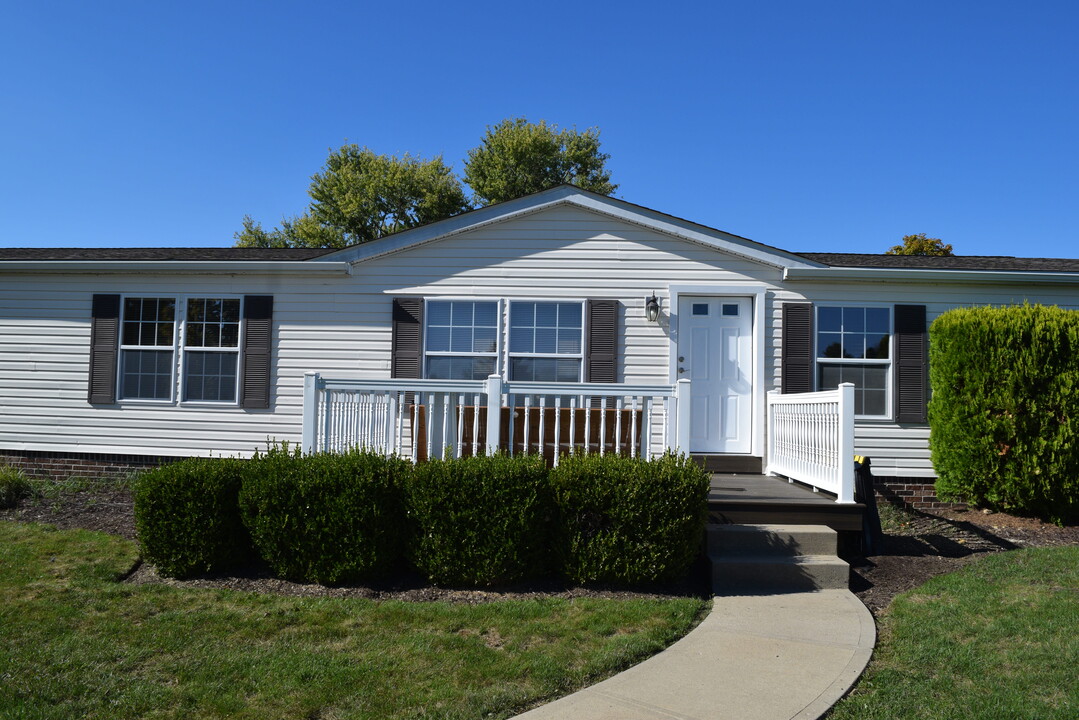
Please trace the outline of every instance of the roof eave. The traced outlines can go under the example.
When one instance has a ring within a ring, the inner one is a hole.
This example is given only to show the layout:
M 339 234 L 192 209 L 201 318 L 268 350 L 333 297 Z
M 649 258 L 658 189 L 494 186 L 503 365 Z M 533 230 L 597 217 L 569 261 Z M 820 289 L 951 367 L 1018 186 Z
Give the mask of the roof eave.
M 49 260 L 45 261 L 0 261 L 0 273 L 55 274 L 123 274 L 224 275 L 257 274 L 262 275 L 349 275 L 352 267 L 346 262 L 274 261 L 115 261 Z
M 963 270 L 888 268 L 861 268 L 839 267 L 806 268 L 790 267 L 784 270 L 784 281 L 828 281 L 841 280 L 857 282 L 903 282 L 907 283 L 1016 284 L 1079 284 L 1079 273 L 1031 271 Z

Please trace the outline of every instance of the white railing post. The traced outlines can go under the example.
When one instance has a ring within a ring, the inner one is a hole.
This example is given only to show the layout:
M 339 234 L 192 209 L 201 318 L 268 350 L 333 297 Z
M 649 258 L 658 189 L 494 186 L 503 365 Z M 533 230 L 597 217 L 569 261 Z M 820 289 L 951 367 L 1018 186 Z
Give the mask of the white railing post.
M 317 451 L 317 439 L 319 385 L 320 375 L 316 372 L 306 372 L 304 376 L 301 449 L 304 454 L 311 454 Z
M 776 455 L 776 439 L 777 431 L 774 413 L 774 398 L 780 394 L 778 390 L 772 390 L 767 392 L 766 397 L 766 435 L 764 466 L 764 474 L 771 476 L 776 474 L 774 468 L 774 463 Z
M 501 377 L 497 375 L 490 375 L 486 381 L 487 407 L 486 448 L 486 455 L 491 456 L 498 452 L 500 444 L 500 426 L 502 383 Z
M 850 383 L 841 383 L 839 387 L 839 435 L 838 439 L 839 487 L 837 498 L 838 503 L 854 503 L 854 385 Z
M 675 431 L 675 444 L 673 449 L 677 453 L 690 454 L 690 420 L 691 416 L 690 397 L 690 381 L 687 377 L 676 381 L 675 394 L 676 408 Z

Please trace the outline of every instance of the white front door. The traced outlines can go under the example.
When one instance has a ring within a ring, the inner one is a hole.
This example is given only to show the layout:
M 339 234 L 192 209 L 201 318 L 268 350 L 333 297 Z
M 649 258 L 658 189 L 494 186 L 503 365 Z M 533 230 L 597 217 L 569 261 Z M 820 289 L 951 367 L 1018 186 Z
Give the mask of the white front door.
M 752 433 L 752 298 L 703 296 L 683 296 L 679 298 L 677 377 L 691 379 L 691 409 L 690 452 L 750 454 Z

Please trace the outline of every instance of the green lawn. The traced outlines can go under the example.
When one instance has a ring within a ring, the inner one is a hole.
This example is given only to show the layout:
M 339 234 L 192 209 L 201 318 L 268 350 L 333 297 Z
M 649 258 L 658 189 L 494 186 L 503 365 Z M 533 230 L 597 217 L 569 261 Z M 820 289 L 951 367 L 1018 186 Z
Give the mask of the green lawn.
M 937 577 L 916 589 L 897 597 L 881 622 L 880 642 L 867 672 L 852 694 L 835 707 L 829 719 L 901 718 L 1068 719 L 1079 717 L 1079 546 L 1020 550 L 986 556 L 956 573 Z
M 48 526 L 0 523 L 0 718 L 340 718 L 501 718 L 535 701 L 572 690 L 652 654 L 689 630 L 708 604 L 700 599 L 631 600 L 557 599 L 501 602 L 475 606 L 273 596 L 220 590 L 179 589 L 162 585 L 131 586 L 114 581 L 136 560 L 136 545 L 120 538 L 86 531 L 58 531 Z

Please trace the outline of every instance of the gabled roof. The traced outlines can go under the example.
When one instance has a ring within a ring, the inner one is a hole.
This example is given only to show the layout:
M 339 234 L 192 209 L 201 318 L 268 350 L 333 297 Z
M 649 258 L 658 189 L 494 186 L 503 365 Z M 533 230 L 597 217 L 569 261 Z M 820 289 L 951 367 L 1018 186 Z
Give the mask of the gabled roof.
M 108 261 L 131 262 L 160 261 L 230 261 L 267 262 L 302 261 L 330 253 L 333 249 L 311 248 L 198 248 L 194 247 L 178 248 L 162 247 L 158 248 L 0 248 L 0 261 Z
M 945 270 L 1002 271 L 1025 272 L 1079 272 L 1079 259 L 1043 258 L 1026 258 L 1006 256 L 926 256 L 842 253 L 797 253 L 802 257 L 827 266 L 840 267 Z
M 573 206 L 666 234 L 775 267 L 822 267 L 817 262 L 790 252 L 624 201 L 594 193 L 571 185 L 561 185 L 554 188 L 516 199 L 477 209 L 434 223 L 386 236 L 370 242 L 345 248 L 319 257 L 315 261 L 342 261 L 354 263 L 397 252 L 506 220 L 560 206 Z

